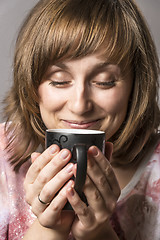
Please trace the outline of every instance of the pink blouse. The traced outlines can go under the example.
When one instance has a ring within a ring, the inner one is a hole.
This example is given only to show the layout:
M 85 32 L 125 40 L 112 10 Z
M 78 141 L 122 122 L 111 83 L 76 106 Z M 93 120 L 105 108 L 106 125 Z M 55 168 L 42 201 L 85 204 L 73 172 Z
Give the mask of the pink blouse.
M 145 159 L 140 165 L 138 169 L 129 184 L 123 189 L 116 208 L 111 220 L 114 228 L 120 240 L 160 240 L 160 143 L 155 149 L 152 154 Z M 4 124 L 0 124 L 0 240 L 18 240 L 22 239 L 26 231 L 36 218 L 32 212 L 30 206 L 25 201 L 23 183 L 26 173 L 30 165 L 29 161 L 23 165 L 18 173 L 15 173 L 8 161 L 8 154 L 5 149 L 6 141 L 4 134 Z M 106 235 L 106 240 L 108 239 Z

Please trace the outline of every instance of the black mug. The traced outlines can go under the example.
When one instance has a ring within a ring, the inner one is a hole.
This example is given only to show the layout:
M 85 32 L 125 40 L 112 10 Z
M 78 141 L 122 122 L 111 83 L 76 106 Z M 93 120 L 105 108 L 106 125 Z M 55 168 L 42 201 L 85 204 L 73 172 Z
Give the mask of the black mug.
M 87 201 L 83 192 L 83 188 L 85 181 L 86 177 L 87 165 L 87 152 L 89 147 L 93 145 L 97 146 L 104 154 L 105 150 L 105 132 L 101 131 L 94 130 L 78 129 L 47 129 L 46 132 L 45 146 L 47 149 L 50 145 L 55 144 L 57 144 L 60 148 L 61 149 L 66 148 L 70 150 L 72 155 L 70 162 L 77 163 L 77 169 L 75 181 L 75 187 L 74 187 L 76 191 L 79 195 L 82 200 L 87 204 Z M 64 208 L 64 210 L 72 210 L 72 208 L 68 201 Z

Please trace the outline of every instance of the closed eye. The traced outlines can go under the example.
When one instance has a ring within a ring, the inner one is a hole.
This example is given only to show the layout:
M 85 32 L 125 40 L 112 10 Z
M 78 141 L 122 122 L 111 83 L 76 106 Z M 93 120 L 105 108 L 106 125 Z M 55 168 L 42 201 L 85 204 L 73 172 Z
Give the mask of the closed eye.
M 108 86 L 114 86 L 115 85 L 115 81 L 110 81 L 108 82 L 96 82 L 97 85 Z
M 116 84 L 116 80 L 111 80 L 113 81 L 94 81 L 93 84 L 98 87 L 105 89 L 108 89 L 115 86 Z
M 48 84 L 56 87 L 58 87 L 68 86 L 72 83 L 70 81 L 52 81 Z

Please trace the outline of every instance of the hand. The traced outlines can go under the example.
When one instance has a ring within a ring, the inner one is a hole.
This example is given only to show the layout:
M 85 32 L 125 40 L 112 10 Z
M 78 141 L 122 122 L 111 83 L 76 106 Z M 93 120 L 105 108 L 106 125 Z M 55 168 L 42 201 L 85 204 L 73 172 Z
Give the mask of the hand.
M 96 146 L 91 146 L 88 152 L 88 162 L 86 184 L 85 182 L 84 192 L 88 202 L 88 206 L 83 202 L 81 200 L 78 195 L 75 191 L 73 187 L 67 189 L 67 195 L 68 199 L 72 206 L 77 216 L 74 221 L 72 227 L 72 232 L 74 236 L 77 240 L 81 240 L 88 239 L 86 240 L 109 239 L 118 239 L 116 235 L 110 225 L 109 220 L 115 208 L 117 200 L 120 194 L 120 189 L 117 181 L 111 166 L 109 162 Z M 112 151 L 110 145 L 105 146 L 110 150 L 110 154 L 107 155 L 109 159 Z
M 24 182 L 24 186 L 26 194 L 26 201 L 31 205 L 33 213 L 37 216 L 39 222 L 43 227 L 53 229 L 63 236 L 68 236 L 74 217 L 73 211 L 61 211 L 67 202 L 66 191 L 68 187 L 70 188 L 74 181 L 69 180 L 73 175 L 73 163 L 68 163 L 71 157 L 70 151 L 66 149 L 60 150 L 57 145 L 53 145 L 45 150 L 42 154 L 38 153 L 33 153 L 31 157 L 32 161 L 32 164 L 27 173 L 26 178 Z M 48 204 L 44 204 L 39 201 L 38 196 L 45 203 L 50 203 Z

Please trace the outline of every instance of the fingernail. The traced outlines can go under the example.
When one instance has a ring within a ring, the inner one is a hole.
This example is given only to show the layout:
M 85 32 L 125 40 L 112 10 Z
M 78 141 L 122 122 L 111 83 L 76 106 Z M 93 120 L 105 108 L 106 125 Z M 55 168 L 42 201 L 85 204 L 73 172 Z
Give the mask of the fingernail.
M 73 164 L 71 162 L 70 164 L 66 166 L 66 171 L 69 173 L 73 171 Z
M 75 193 L 73 187 L 72 187 L 68 189 L 68 191 L 71 197 L 72 196 L 73 197 Z
M 66 185 L 67 189 L 68 189 L 72 187 L 74 188 L 74 184 L 73 180 L 69 180 L 69 183 L 68 181 Z
M 91 149 L 93 156 L 97 157 L 96 156 L 98 155 L 98 151 L 96 147 L 94 147 Z
M 50 153 L 53 154 L 55 154 L 57 151 L 57 147 L 56 146 L 52 146 L 50 149 Z
M 68 155 L 68 151 L 67 150 L 63 150 L 61 153 L 60 158 L 62 159 L 66 159 Z

